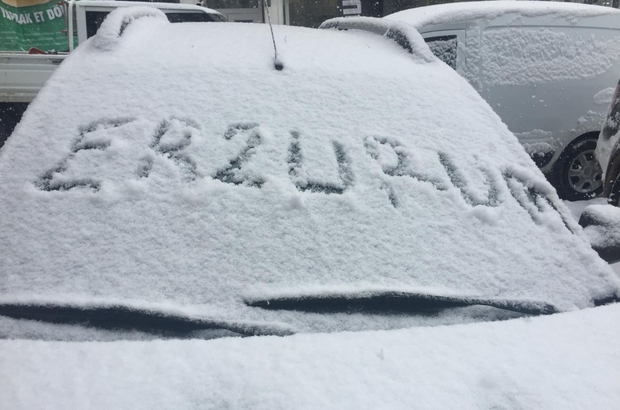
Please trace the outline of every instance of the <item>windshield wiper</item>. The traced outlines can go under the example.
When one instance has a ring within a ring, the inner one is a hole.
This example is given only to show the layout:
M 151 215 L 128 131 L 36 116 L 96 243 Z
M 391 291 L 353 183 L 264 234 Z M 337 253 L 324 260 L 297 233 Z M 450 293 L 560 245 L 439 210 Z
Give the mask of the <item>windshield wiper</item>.
M 383 291 L 378 292 L 325 295 L 306 295 L 294 297 L 278 297 L 267 299 L 245 301 L 248 306 L 274 310 L 291 310 L 309 312 L 349 312 L 422 314 L 445 309 L 481 305 L 531 315 L 548 315 L 558 311 L 554 306 L 545 302 L 526 300 L 515 300 L 487 298 L 432 295 L 418 293 Z
M 283 336 L 293 334 L 290 330 L 275 325 L 222 321 L 200 318 L 150 310 L 136 308 L 120 305 L 86 306 L 51 304 L 0 303 L 0 315 L 16 319 L 32 320 L 55 324 L 61 324 L 78 325 L 89 328 L 118 331 L 137 331 L 149 334 L 171 338 L 186 338 L 191 337 L 193 332 L 205 330 L 227 330 L 245 336 L 270 335 Z

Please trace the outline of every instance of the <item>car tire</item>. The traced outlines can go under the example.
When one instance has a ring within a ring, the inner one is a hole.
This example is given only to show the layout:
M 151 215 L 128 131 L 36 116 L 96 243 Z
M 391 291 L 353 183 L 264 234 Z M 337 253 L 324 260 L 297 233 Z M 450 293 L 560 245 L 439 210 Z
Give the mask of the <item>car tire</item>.
M 556 166 L 557 189 L 559 197 L 565 200 L 574 201 L 590 199 L 599 196 L 603 190 L 602 171 L 595 156 L 595 152 L 597 141 L 596 137 L 588 137 L 570 145 L 563 151 L 558 160 Z

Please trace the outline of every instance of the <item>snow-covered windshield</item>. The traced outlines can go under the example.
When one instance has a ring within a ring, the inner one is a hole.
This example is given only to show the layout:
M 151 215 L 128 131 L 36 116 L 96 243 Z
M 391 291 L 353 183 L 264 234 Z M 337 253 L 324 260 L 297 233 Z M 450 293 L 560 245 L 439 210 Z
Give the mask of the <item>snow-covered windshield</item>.
M 509 305 L 567 310 L 589 306 L 618 293 L 618 279 L 588 246 L 583 234 L 516 139 L 467 82 L 443 63 L 402 49 L 392 40 L 365 32 L 273 27 L 284 69 L 275 71 L 269 26 L 234 24 L 170 24 L 160 12 L 137 9 L 118 10 L 107 17 L 98 34 L 71 54 L 40 93 L 0 153 L 0 303 L 7 309 L 18 304 L 82 307 L 85 315 L 98 306 L 113 312 L 115 306 L 158 311 L 231 329 L 253 325 L 295 332 L 375 329 L 493 319 L 495 308 Z M 432 299 L 460 305 L 426 314 L 343 311 L 327 312 L 264 308 L 257 302 L 274 300 L 370 297 L 398 293 L 418 301 Z M 1 317 L 0 332 L 18 328 L 20 319 Z M 410 43 L 429 53 L 421 37 L 414 32 Z

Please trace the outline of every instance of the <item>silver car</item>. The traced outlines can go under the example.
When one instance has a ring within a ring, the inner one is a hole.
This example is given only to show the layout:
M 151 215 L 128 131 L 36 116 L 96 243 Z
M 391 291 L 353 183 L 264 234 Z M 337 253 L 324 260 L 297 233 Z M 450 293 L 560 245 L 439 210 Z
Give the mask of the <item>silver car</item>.
M 468 80 L 518 138 L 564 199 L 579 200 L 597 196 L 602 192 L 602 173 L 594 156 L 596 141 L 620 71 L 620 11 L 612 8 L 579 4 L 548 2 L 513 2 L 496 1 L 447 4 L 412 9 L 392 14 L 384 18 L 410 24 L 422 34 L 434 54 Z

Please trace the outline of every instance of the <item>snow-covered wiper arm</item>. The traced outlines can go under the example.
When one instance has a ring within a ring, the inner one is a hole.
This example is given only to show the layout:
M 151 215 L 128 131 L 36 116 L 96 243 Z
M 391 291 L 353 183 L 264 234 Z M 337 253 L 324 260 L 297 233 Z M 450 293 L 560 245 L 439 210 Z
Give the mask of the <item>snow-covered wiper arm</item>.
M 245 301 L 248 306 L 274 310 L 292 310 L 310 312 L 344 312 L 393 313 L 416 314 L 452 308 L 480 305 L 531 315 L 545 315 L 554 313 L 558 311 L 554 306 L 545 302 L 530 300 L 515 300 L 505 299 L 432 295 L 428 294 L 390 291 L 382 291 L 380 292 L 368 292 L 293 296 L 277 297 L 266 299 Z
M 189 338 L 193 332 L 205 330 L 227 330 L 245 336 L 270 335 L 286 336 L 294 333 L 287 328 L 273 324 L 268 324 L 207 319 L 185 315 L 121 305 L 96 305 L 88 306 L 40 303 L 36 304 L 26 303 L 0 303 L 0 315 L 16 319 L 33 320 L 47 323 L 77 325 L 89 328 L 119 331 L 136 331 L 171 338 Z

